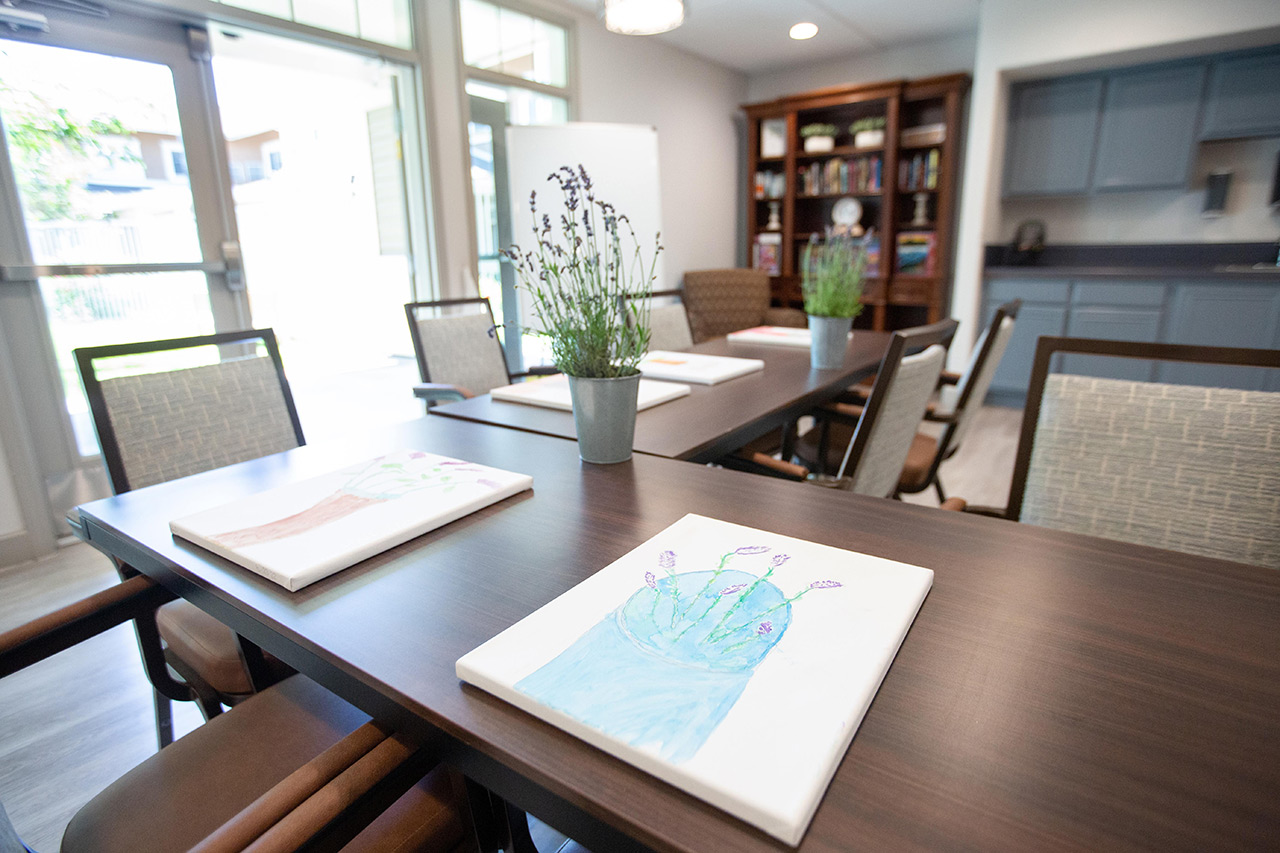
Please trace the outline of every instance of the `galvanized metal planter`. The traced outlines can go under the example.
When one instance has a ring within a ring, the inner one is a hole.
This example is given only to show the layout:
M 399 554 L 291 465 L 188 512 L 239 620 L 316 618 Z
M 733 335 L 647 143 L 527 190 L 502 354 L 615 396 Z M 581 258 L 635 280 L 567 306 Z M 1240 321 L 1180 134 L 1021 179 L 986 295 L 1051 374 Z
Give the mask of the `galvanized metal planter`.
M 604 378 L 568 377 L 580 455 L 583 461 L 603 464 L 623 462 L 631 457 L 635 426 L 640 376 L 638 372 L 631 376 L 616 378 Z
M 842 366 L 847 349 L 848 337 L 852 323 L 852 318 L 844 317 L 828 317 L 808 315 L 808 324 L 811 334 L 811 366 L 816 369 L 836 369 Z

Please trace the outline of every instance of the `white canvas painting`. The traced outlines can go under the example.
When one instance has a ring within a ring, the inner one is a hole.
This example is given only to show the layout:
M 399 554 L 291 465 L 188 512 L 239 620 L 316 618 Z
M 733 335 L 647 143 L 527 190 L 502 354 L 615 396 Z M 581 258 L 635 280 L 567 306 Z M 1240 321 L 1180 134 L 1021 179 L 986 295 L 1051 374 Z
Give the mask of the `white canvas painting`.
M 654 379 L 712 385 L 734 378 L 762 370 L 764 366 L 763 360 L 716 356 L 694 353 L 656 350 L 648 353 L 638 366 L 644 376 Z
M 806 328 L 798 328 L 771 326 L 760 326 L 728 333 L 727 340 L 733 342 L 787 346 L 801 348 L 809 348 L 811 344 L 811 331 Z M 848 337 L 852 337 L 851 331 Z
M 494 389 L 490 392 L 493 399 L 498 401 L 531 405 L 572 412 L 572 402 L 567 375 L 555 374 Z M 689 395 L 692 389 L 687 385 L 646 380 L 642 379 L 639 385 L 637 411 L 641 411 L 677 398 Z
M 798 844 L 932 583 L 933 571 L 691 514 L 457 661 L 457 676 L 710 803 L 792 845 Z
M 294 591 L 387 549 L 532 487 L 531 476 L 419 451 L 402 451 L 365 461 L 322 476 L 287 485 L 169 522 L 172 532 Z

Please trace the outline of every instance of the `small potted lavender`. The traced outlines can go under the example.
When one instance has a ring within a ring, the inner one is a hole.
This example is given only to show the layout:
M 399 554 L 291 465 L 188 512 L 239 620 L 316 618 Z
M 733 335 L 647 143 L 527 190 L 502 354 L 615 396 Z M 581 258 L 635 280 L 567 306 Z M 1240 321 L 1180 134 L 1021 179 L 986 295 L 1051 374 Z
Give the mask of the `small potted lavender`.
M 649 348 L 648 295 L 652 290 L 657 258 L 662 248 L 655 234 L 654 254 L 647 264 L 629 219 L 596 195 L 589 173 L 580 165 L 576 169 L 564 165 L 547 178 L 559 186 L 563 208 L 555 218 L 546 212 L 539 216 L 536 191 L 530 194 L 535 244 L 525 252 L 515 245 L 503 254 L 515 264 L 523 287 L 529 291 L 542 335 L 549 338 L 555 365 L 568 377 L 581 458 L 590 463 L 622 462 L 631 457 L 640 374 L 638 364 Z M 621 296 L 639 297 L 628 323 L 620 309 Z

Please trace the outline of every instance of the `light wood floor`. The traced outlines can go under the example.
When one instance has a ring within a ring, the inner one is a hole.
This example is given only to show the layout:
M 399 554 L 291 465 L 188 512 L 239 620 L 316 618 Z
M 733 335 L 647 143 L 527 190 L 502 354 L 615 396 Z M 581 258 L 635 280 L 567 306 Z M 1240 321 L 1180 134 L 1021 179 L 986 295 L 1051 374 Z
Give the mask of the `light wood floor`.
M 43 853 L 58 850 L 63 829 L 74 813 L 102 788 L 153 753 L 156 748 L 150 689 L 141 666 L 131 626 L 121 626 L 37 665 L 0 680 L 0 800 L 26 844 Z M 0 570 L 0 631 L 115 583 L 115 571 L 104 557 L 87 545 L 76 543 L 45 559 Z M 1007 498 L 1021 415 L 1020 410 L 984 407 L 960 452 L 941 469 L 946 492 L 982 506 L 1003 506 Z M 199 724 L 200 718 L 192 703 L 175 703 L 175 732 L 180 735 Z M 545 850 L 558 847 L 556 834 L 541 828 L 540 847 Z M 932 491 L 907 497 L 913 503 L 937 505 Z

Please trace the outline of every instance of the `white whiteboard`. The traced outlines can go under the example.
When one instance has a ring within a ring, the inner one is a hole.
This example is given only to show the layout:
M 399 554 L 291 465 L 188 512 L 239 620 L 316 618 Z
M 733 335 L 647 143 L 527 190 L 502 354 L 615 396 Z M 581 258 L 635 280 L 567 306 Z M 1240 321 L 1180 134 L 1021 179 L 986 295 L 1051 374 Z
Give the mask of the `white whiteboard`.
M 661 231 L 660 193 L 657 130 L 651 126 L 580 122 L 560 125 L 530 126 L 507 126 L 506 133 L 513 234 L 513 241 L 525 251 L 533 247 L 533 222 L 529 204 L 530 191 L 537 191 L 539 214 L 548 213 L 555 223 L 563 209 L 558 185 L 546 178 L 562 166 L 584 166 L 591 178 L 597 199 L 609 202 L 630 219 L 647 263 L 652 259 L 655 234 Z M 534 317 L 526 291 L 518 289 L 522 325 L 533 325 Z M 663 287 L 662 258 L 659 254 L 654 288 Z

